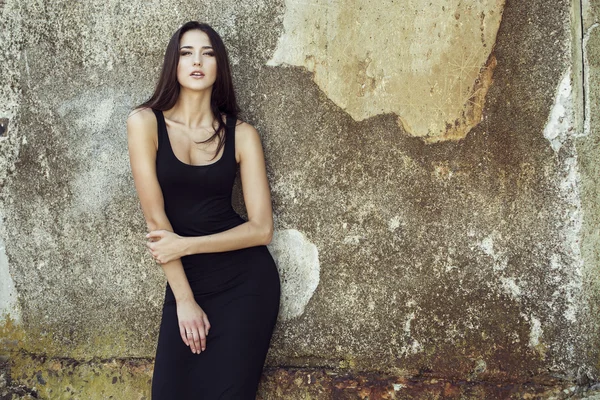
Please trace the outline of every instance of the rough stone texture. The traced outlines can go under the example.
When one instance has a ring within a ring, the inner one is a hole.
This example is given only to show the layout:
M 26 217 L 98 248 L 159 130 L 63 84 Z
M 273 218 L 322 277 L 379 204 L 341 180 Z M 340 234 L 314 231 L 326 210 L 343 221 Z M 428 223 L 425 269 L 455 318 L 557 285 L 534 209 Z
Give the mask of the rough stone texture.
M 600 366 L 600 357 L 592 350 L 600 348 L 600 335 L 597 317 L 600 313 L 600 191 L 600 165 L 598 155 L 600 151 L 600 32 L 598 28 L 600 23 L 600 1 L 583 1 L 583 58 L 585 109 L 586 118 L 583 132 L 576 143 L 576 147 L 579 159 L 581 178 L 581 199 L 583 211 L 581 251 L 585 261 L 583 271 L 584 293 L 589 299 L 590 308 L 589 313 L 590 319 L 586 325 L 594 340 L 588 343 L 588 347 L 596 358 L 595 368 L 585 367 L 580 370 L 580 378 L 594 380 L 598 379 L 597 370 Z
M 211 23 L 222 35 L 230 51 L 236 86 L 244 115 L 262 134 L 273 198 L 277 231 L 291 237 L 272 246 L 284 279 L 292 282 L 274 336 L 260 393 L 261 398 L 560 398 L 597 395 L 582 390 L 597 381 L 600 358 L 599 306 L 600 178 L 598 139 L 600 31 L 596 29 L 598 2 L 580 4 L 566 0 L 478 2 L 503 12 L 499 27 L 491 26 L 486 49 L 477 65 L 494 62 L 479 124 L 463 131 L 460 140 L 432 142 L 396 123 L 403 111 L 373 109 L 358 118 L 331 94 L 345 86 L 322 89 L 308 68 L 284 64 L 294 49 L 280 47 L 291 6 L 311 17 L 313 5 L 261 0 L 194 2 L 184 0 L 87 2 L 8 0 L 0 3 L 0 118 L 8 118 L 8 132 L 0 141 L 0 216 L 0 236 L 7 258 L 0 253 L 1 302 L 0 351 L 5 387 L 22 394 L 42 398 L 102 398 L 115 393 L 133 399 L 147 397 L 164 284 L 162 272 L 149 258 L 143 246 L 145 227 L 129 172 L 124 122 L 130 108 L 150 95 L 170 33 L 186 19 L 200 19 Z M 451 22 L 458 3 L 452 0 L 422 3 L 448 7 L 439 14 L 440 24 Z M 441 49 L 431 42 L 420 43 L 413 27 L 411 45 L 417 54 L 426 49 L 441 57 Z M 386 20 L 370 21 L 381 38 L 398 26 Z M 472 38 L 453 36 L 449 54 L 460 54 Z M 420 113 L 420 123 L 439 125 L 434 111 Z M 313 46 L 320 51 L 336 39 L 327 37 Z M 243 212 L 238 185 L 234 204 Z M 386 10 L 373 9 L 365 17 L 382 15 Z M 400 104 L 409 99 L 394 90 Z M 356 39 L 350 32 L 336 40 Z M 300 44 L 311 40 L 298 32 Z M 271 65 L 276 53 L 282 65 Z
M 581 0 L 581 2 L 575 2 L 580 4 L 582 11 L 582 15 L 583 27 L 586 29 L 592 25 L 600 21 L 600 3 L 596 0 Z
M 20 385 L 8 385 L 5 396 L 9 394 L 16 395 L 20 398 L 24 396 L 32 396 L 25 398 L 59 399 L 150 399 L 150 388 L 152 373 L 152 363 L 142 359 L 118 360 L 95 360 L 83 363 L 79 361 L 70 359 L 49 359 L 43 356 L 34 356 L 28 355 L 23 357 L 11 369 L 11 376 L 19 378 Z M 0 388 L 0 396 L 4 395 Z
M 0 159 L 0 188 L 4 194 L 7 177 L 15 170 L 14 162 L 23 139 L 19 135 L 19 128 L 14 120 L 18 112 L 21 103 L 20 76 L 21 72 L 19 67 L 21 39 L 21 25 L 20 14 L 17 8 L 10 7 L 2 2 L 0 6 L 0 21 L 2 28 L 0 32 L 0 63 L 2 67 L 0 71 L 0 119 L 4 130 L 0 138 L 0 145 L 2 149 L 2 155 Z M 13 281 L 8 270 L 8 263 L 4 241 L 7 237 L 4 224 L 0 222 L 0 311 L 2 315 L 9 314 L 16 319 L 20 318 Z M 4 209 L 0 208 L 0 218 L 4 218 Z
M 267 370 L 262 385 L 262 391 L 258 399 L 287 399 L 291 400 L 310 399 L 328 400 L 349 399 L 454 399 L 577 399 L 590 399 L 597 398 L 599 392 L 593 388 L 585 389 L 556 380 L 553 385 L 545 386 L 535 382 L 517 383 L 504 383 L 489 381 L 480 381 L 470 378 L 463 380 L 447 380 L 429 376 L 425 373 L 418 377 L 402 377 L 379 374 L 360 373 L 351 375 L 315 369 L 294 369 Z

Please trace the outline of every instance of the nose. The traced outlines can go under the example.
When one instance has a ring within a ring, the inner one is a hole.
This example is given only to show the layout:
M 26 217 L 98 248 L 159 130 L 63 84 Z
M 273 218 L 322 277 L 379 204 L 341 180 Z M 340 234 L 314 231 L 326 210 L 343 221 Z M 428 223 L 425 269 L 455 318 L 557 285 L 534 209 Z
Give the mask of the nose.
M 198 65 L 201 66 L 202 64 L 201 57 L 202 57 L 199 53 L 195 58 L 193 63 L 194 65 Z

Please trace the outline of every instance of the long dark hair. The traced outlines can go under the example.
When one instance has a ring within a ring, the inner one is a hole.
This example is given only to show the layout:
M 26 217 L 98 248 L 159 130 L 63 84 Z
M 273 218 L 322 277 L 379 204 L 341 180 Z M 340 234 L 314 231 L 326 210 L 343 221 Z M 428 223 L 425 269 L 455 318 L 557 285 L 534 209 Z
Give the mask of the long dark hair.
M 179 54 L 180 40 L 184 33 L 190 30 L 199 30 L 207 34 L 215 54 L 217 65 L 217 76 L 212 88 L 211 99 L 211 110 L 214 117 L 218 122 L 218 127 L 210 138 L 198 143 L 206 143 L 218 137 L 219 143 L 213 159 L 217 156 L 224 145 L 226 129 L 221 117 L 221 113 L 225 113 L 236 121 L 240 109 L 237 104 L 232 79 L 230 65 L 226 48 L 219 34 L 208 24 L 195 21 L 189 21 L 182 25 L 172 36 L 166 48 L 162 69 L 153 94 L 147 101 L 139 105 L 136 109 L 147 107 L 163 111 L 170 109 L 175 105 L 180 93 L 180 85 L 177 79 L 177 69 L 180 55 Z

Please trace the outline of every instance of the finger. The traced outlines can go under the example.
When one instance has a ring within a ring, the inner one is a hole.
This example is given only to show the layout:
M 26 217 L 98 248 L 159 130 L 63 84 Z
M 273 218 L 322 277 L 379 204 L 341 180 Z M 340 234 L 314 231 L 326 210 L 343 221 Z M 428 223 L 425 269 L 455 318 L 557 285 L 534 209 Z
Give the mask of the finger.
M 206 348 L 206 330 L 203 319 L 201 319 L 198 323 L 198 332 L 199 336 L 200 348 L 201 348 L 203 352 Z
M 183 341 L 186 345 L 187 346 L 189 346 L 189 343 L 186 336 L 185 329 L 181 324 L 179 326 L 180 330 L 180 334 Z
M 206 315 L 204 315 L 203 318 L 204 323 L 205 335 L 208 335 L 210 328 L 210 324 Z
M 206 348 L 206 338 L 205 331 L 203 327 L 202 326 L 199 330 L 200 338 L 200 345 L 203 352 Z
M 201 349 L 200 331 L 197 329 L 195 329 L 194 332 L 194 343 L 196 347 L 198 355 L 200 353 Z
M 194 341 L 194 333 L 193 328 L 189 327 L 191 328 L 186 328 L 186 336 L 189 342 L 191 351 L 194 353 L 195 353 L 199 351 L 199 346 L 196 346 L 196 344 Z
M 152 257 L 158 262 L 162 259 L 162 258 L 158 252 L 156 251 L 150 251 Z
M 164 231 L 162 230 L 156 230 L 149 232 L 146 236 L 146 238 L 155 238 L 164 236 Z

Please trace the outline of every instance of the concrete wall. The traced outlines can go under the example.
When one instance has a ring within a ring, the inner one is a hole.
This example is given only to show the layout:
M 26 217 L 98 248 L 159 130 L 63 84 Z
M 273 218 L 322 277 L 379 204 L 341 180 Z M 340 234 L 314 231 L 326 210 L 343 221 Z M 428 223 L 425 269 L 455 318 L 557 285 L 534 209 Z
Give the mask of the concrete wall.
M 522 1 L 483 0 L 301 2 L 289 0 L 193 1 L 92 1 L 0 0 L 0 309 L 3 318 L 0 327 L 0 397 L 149 399 L 150 381 L 165 280 L 161 269 L 151 261 L 144 248 L 145 227 L 128 165 L 124 121 L 131 107 L 148 97 L 156 80 L 166 43 L 174 30 L 189 19 L 211 23 L 228 45 L 243 118 L 259 129 L 265 147 L 277 230 L 271 249 L 282 275 L 282 306 L 259 395 L 262 399 L 505 398 L 585 396 L 584 390 L 598 380 L 599 355 L 600 127 L 597 120 L 600 88 L 600 2 L 568 0 Z M 243 213 L 239 185 L 233 203 Z

